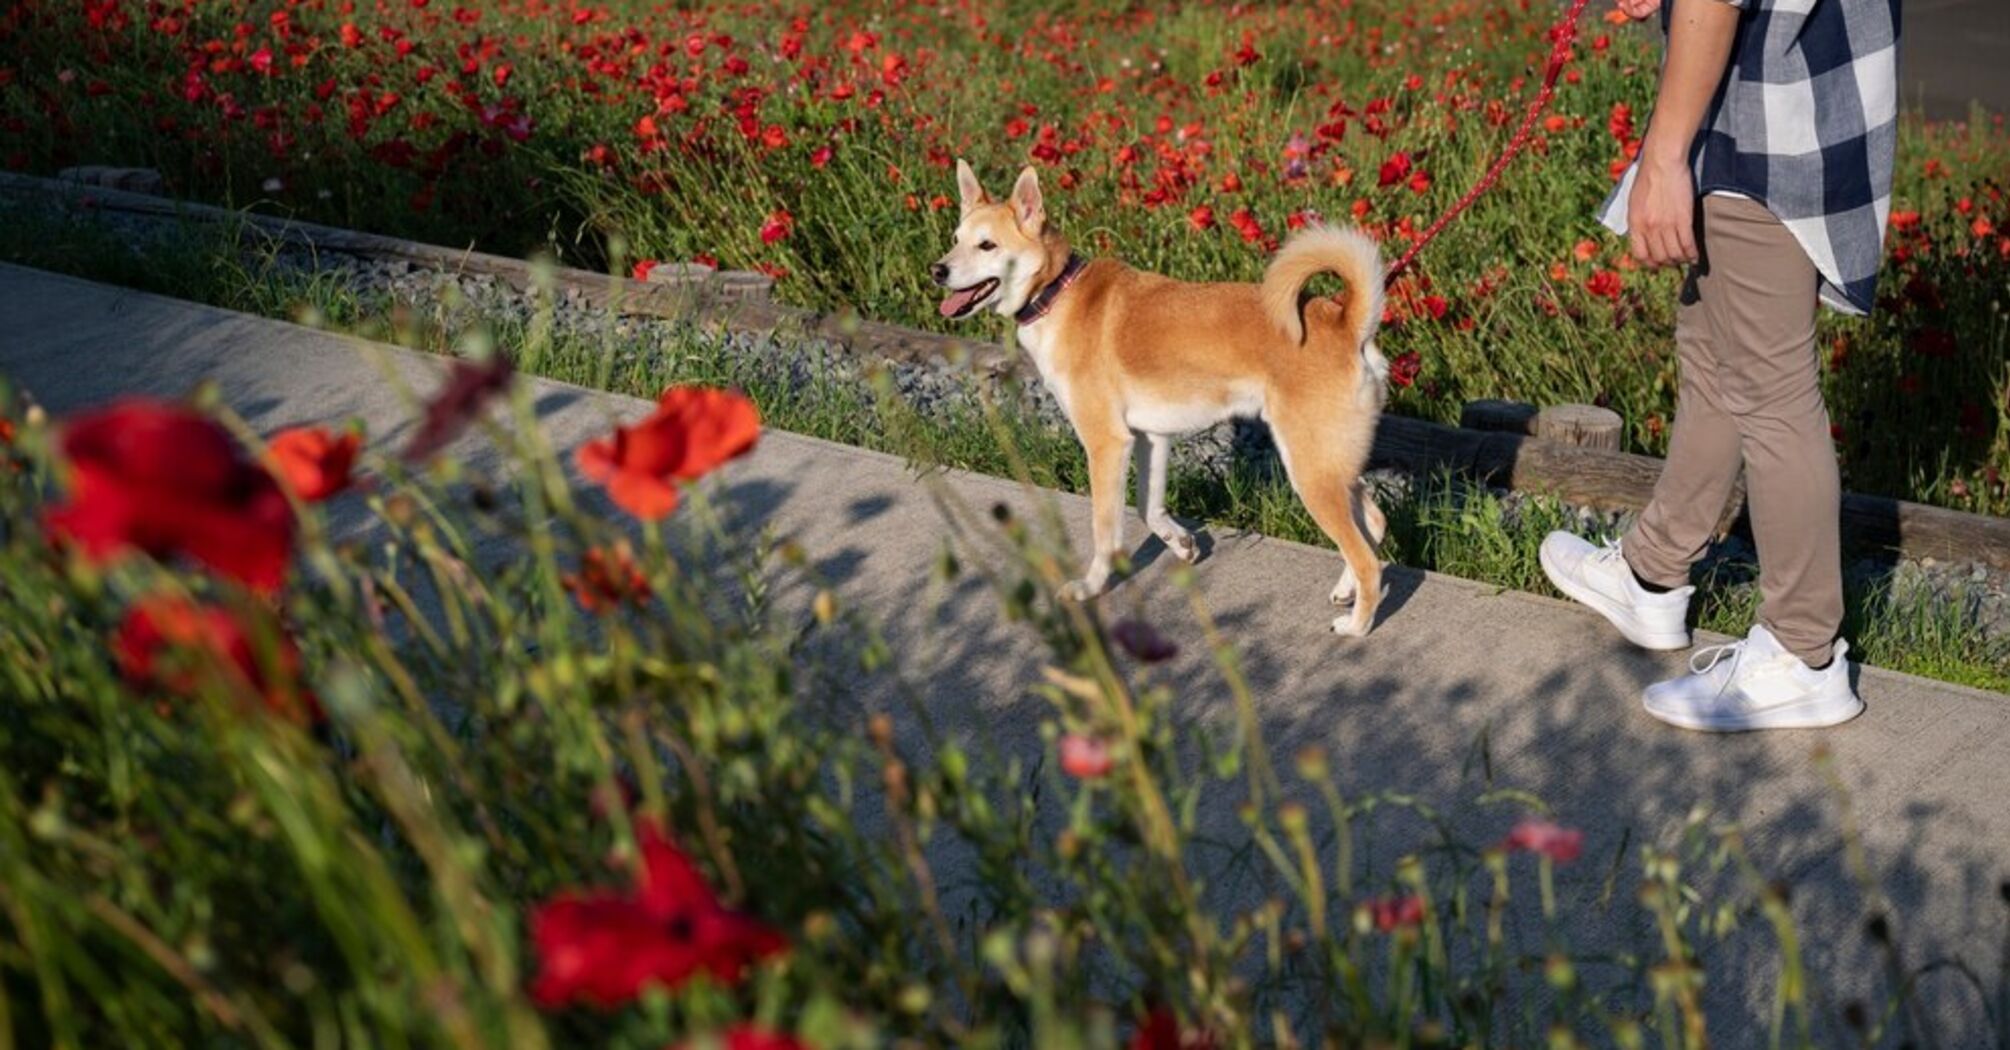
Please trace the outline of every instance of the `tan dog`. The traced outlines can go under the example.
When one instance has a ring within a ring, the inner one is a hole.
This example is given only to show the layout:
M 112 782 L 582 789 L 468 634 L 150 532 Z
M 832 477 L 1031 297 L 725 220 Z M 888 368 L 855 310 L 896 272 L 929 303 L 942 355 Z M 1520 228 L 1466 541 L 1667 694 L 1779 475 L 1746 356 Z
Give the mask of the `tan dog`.
M 965 318 L 987 308 L 1019 321 L 1018 336 L 1085 446 L 1090 476 L 1094 553 L 1084 578 L 1070 583 L 1065 596 L 1086 600 L 1104 591 L 1121 548 L 1126 470 L 1136 435 L 1145 439 L 1140 458 L 1140 507 L 1148 527 L 1184 562 L 1199 557 L 1194 537 L 1165 512 L 1164 497 L 1169 437 L 1210 427 L 1230 417 L 1255 417 L 1268 422 L 1295 491 L 1347 561 L 1332 601 L 1354 607 L 1332 623 L 1334 631 L 1359 637 L 1371 629 L 1382 592 L 1377 552 L 1385 520 L 1359 484 L 1384 400 L 1387 366 L 1373 340 L 1381 313 L 1382 270 L 1376 243 L 1356 230 L 1314 226 L 1291 237 L 1272 261 L 1261 284 L 1180 282 L 1103 259 L 1084 263 L 1047 220 L 1037 174 L 1024 169 L 1006 201 L 989 197 L 966 162 L 957 166 L 962 212 L 953 248 L 930 269 L 935 283 L 951 290 L 939 309 L 945 317 Z M 1347 285 L 1345 303 L 1322 297 L 1301 302 L 1303 286 L 1322 271 L 1339 275 Z

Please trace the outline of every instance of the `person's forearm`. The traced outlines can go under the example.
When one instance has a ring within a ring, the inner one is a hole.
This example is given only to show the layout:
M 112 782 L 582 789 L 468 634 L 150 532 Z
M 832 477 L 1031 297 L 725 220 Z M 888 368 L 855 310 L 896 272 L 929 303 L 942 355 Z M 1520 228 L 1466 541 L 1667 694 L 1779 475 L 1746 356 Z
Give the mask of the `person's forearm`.
M 1725 72 L 1741 11 L 1722 0 L 1674 0 L 1666 57 L 1648 133 L 1642 144 L 1642 157 L 1647 162 L 1662 165 L 1687 164 L 1691 146 Z

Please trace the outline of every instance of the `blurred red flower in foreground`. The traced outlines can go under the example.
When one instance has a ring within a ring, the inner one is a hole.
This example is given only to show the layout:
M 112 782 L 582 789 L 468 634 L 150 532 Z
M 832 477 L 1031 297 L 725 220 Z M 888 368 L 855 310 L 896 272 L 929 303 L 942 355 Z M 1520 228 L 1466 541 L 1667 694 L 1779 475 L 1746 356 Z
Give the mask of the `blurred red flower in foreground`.
M 112 644 L 122 675 L 138 689 L 160 689 L 183 697 L 194 693 L 208 674 L 221 672 L 230 683 L 257 697 L 270 712 L 296 720 L 319 721 L 323 715 L 315 698 L 299 686 L 300 655 L 291 640 L 275 631 L 276 649 L 261 662 L 246 624 L 226 608 L 202 605 L 176 596 L 158 596 L 141 600 L 127 613 Z
M 1581 855 L 1583 836 L 1581 831 L 1564 828 L 1552 822 L 1537 820 L 1525 820 L 1516 826 L 1507 837 L 1504 844 L 1508 849 L 1538 853 L 1557 863 L 1567 863 L 1575 860 Z
M 417 461 L 429 457 L 453 441 L 486 406 L 489 400 L 508 389 L 513 373 L 513 364 L 505 355 L 497 353 L 484 362 L 456 359 L 447 377 L 427 404 L 421 424 L 402 454 L 407 461 Z
M 1376 931 L 1388 933 L 1400 928 L 1417 926 L 1422 922 L 1424 915 L 1423 901 L 1419 896 L 1408 895 L 1399 897 L 1372 900 L 1368 906 Z
M 360 444 L 360 438 L 353 432 L 335 434 L 319 426 L 287 429 L 275 435 L 267 442 L 267 463 L 273 474 L 304 502 L 318 502 L 344 491 L 351 483 L 351 472 Z
M 1128 617 L 1114 625 L 1111 630 L 1111 637 L 1130 655 L 1144 663 L 1159 663 L 1178 655 L 1178 646 L 1147 622 Z
M 283 583 L 296 527 L 290 506 L 271 474 L 241 456 L 239 447 L 218 423 L 182 406 L 144 399 L 129 399 L 75 418 L 65 427 L 60 448 L 71 472 L 70 501 L 46 511 L 45 526 L 54 537 L 77 544 L 91 558 L 102 561 L 135 549 L 156 557 L 183 555 L 254 588 L 270 592 Z
M 661 394 L 656 412 L 631 427 L 617 426 L 611 438 L 585 443 L 576 453 L 576 465 L 587 478 L 604 484 L 615 502 L 630 513 L 646 520 L 661 519 L 676 508 L 679 498 L 675 482 L 692 481 L 751 449 L 758 437 L 761 423 L 755 406 L 745 398 L 729 391 L 696 387 L 672 387 Z
M 1151 1011 L 1142 1021 L 1129 1042 L 1129 1050 L 1210 1050 L 1214 1045 L 1212 1037 L 1204 1031 L 1182 1031 L 1177 1018 L 1170 1010 L 1161 1007 Z
M 718 1044 L 725 1050 L 809 1050 L 811 1045 L 788 1034 L 774 1032 L 754 1026 L 742 1024 L 727 1030 Z M 691 1041 L 680 1045 L 679 1050 L 695 1050 L 700 1045 Z
M 690 860 L 658 829 L 644 825 L 638 830 L 643 864 L 637 886 L 629 892 L 566 893 L 536 906 L 530 917 L 531 936 L 541 967 L 530 988 L 534 1001 L 547 1008 L 582 1002 L 605 1008 L 630 1003 L 649 985 L 675 989 L 702 972 L 722 982 L 735 982 L 751 964 L 786 951 L 786 938 L 757 919 L 722 907 Z
M 1114 764 L 1108 745 L 1100 739 L 1086 735 L 1073 733 L 1062 736 L 1059 743 L 1060 759 L 1063 770 L 1069 775 L 1079 779 L 1098 779 L 1108 774 Z
M 579 573 L 565 575 L 562 581 L 585 611 L 593 613 L 609 611 L 629 602 L 640 605 L 650 597 L 652 590 L 646 577 L 636 564 L 625 542 L 609 548 L 592 547 L 582 555 Z

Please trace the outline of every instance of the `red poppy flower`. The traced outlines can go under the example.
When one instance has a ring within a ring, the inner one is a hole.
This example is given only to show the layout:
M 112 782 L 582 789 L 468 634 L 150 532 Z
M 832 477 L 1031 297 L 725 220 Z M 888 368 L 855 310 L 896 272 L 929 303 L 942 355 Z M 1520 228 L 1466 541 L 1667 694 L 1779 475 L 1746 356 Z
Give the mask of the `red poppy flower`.
M 1378 178 L 1378 185 L 1385 188 L 1403 182 L 1409 178 L 1412 168 L 1412 160 L 1406 152 L 1398 152 L 1380 167 Z
M 778 210 L 770 215 L 764 222 L 759 231 L 760 238 L 764 245 L 771 245 L 788 237 L 793 232 L 793 215 L 786 210 Z
M 1958 344 L 1952 333 L 1944 329 L 1934 328 L 1927 328 L 1914 333 L 1909 340 L 1909 346 L 1912 351 L 1926 357 L 1945 359 L 1956 357 Z
M 1616 302 L 1623 290 L 1623 279 L 1618 272 L 1608 269 L 1602 269 L 1595 272 L 1586 279 L 1585 288 L 1591 294 Z
M 726 1050 L 812 1050 L 812 1045 L 786 1033 L 778 1033 L 751 1025 L 742 1024 L 732 1027 L 724 1033 L 720 1044 Z M 679 1050 L 694 1050 L 699 1045 L 694 1042 L 682 1043 Z
M 634 263 L 631 270 L 631 275 L 634 280 L 641 281 L 647 281 L 651 272 L 660 264 L 656 259 L 641 259 Z
M 53 536 L 76 544 L 92 559 L 103 561 L 134 549 L 159 558 L 181 554 L 254 588 L 269 591 L 281 585 L 291 553 L 295 524 L 289 504 L 271 474 L 246 460 L 228 434 L 216 422 L 178 405 L 132 398 L 75 418 L 65 429 L 60 447 L 71 471 L 70 501 L 45 512 L 44 525 Z
M 729 391 L 695 387 L 674 387 L 663 392 L 655 412 L 631 427 L 617 426 L 611 438 L 582 444 L 576 455 L 576 465 L 587 478 L 604 484 L 616 504 L 641 519 L 656 520 L 672 512 L 678 504 L 677 481 L 693 481 L 751 448 L 758 437 L 760 425 L 757 409 L 745 398 Z
M 1557 863 L 1566 863 L 1576 860 L 1581 854 L 1583 838 L 1582 831 L 1564 828 L 1551 822 L 1538 820 L 1524 820 L 1511 831 L 1504 843 L 1507 848 L 1540 854 Z
M 1203 1031 L 1182 1031 L 1177 1018 L 1168 1008 L 1160 1007 L 1152 1010 L 1139 1025 L 1128 1044 L 1129 1050 L 1212 1050 L 1214 1043 L 1211 1035 Z
M 263 661 L 253 647 L 252 634 L 232 611 L 171 596 L 157 596 L 141 600 L 127 613 L 112 643 L 122 675 L 136 688 L 162 690 L 180 696 L 192 695 L 210 675 L 219 673 L 275 714 L 297 720 L 319 721 L 323 715 L 316 699 L 299 684 L 300 655 L 290 638 L 278 634 L 276 650 Z
M 1631 108 L 1628 103 L 1621 101 L 1613 104 L 1608 116 L 1608 130 L 1611 136 L 1623 145 L 1633 139 L 1635 130 Z
M 1100 739 L 1080 734 L 1065 734 L 1059 742 L 1061 764 L 1064 772 L 1079 779 L 1093 780 L 1106 776 L 1115 764 L 1107 744 Z
M 611 548 L 592 547 L 582 555 L 579 573 L 565 575 L 562 581 L 585 611 L 596 613 L 607 611 L 629 602 L 640 604 L 650 597 L 652 590 L 646 577 L 635 563 L 625 543 Z
M 755 918 L 722 907 L 691 861 L 658 829 L 644 826 L 639 834 L 643 865 L 637 885 L 627 892 L 566 893 L 538 905 L 530 916 L 531 935 L 540 967 L 531 987 L 532 998 L 546 1009 L 580 1002 L 608 1009 L 635 1000 L 647 986 L 675 989 L 701 973 L 723 982 L 736 982 L 750 965 L 786 951 L 787 939 Z
M 1412 386 L 1421 371 L 1421 357 L 1415 350 L 1400 355 L 1390 363 L 1389 378 L 1391 383 L 1400 388 L 1406 388 Z
M 1424 916 L 1424 906 L 1421 898 L 1412 894 L 1399 897 L 1375 899 L 1368 906 L 1376 930 L 1383 933 L 1393 932 L 1398 929 L 1420 925 Z
M 267 466 L 299 499 L 310 503 L 324 500 L 348 488 L 351 483 L 351 472 L 360 444 L 360 437 L 352 432 L 336 434 L 318 426 L 287 429 L 275 435 L 267 443 Z

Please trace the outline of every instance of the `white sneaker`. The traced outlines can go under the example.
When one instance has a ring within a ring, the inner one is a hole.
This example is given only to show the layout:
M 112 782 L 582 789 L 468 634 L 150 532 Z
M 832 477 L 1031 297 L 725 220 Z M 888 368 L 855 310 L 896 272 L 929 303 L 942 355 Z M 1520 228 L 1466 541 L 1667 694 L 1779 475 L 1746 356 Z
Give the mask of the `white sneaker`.
M 1745 640 L 1701 649 L 1691 659 L 1692 674 L 1648 687 L 1642 695 L 1647 712 L 1659 720 L 1684 728 L 1714 732 L 1834 726 L 1856 717 L 1865 707 L 1850 685 L 1846 641 L 1836 641 L 1829 666 L 1817 671 L 1784 649 L 1763 625 L 1755 625 Z
M 1621 555 L 1621 543 L 1613 539 L 1600 548 L 1572 533 L 1560 531 L 1548 534 L 1540 548 L 1540 562 L 1550 582 L 1564 594 L 1600 613 L 1634 644 L 1653 650 L 1682 650 L 1692 643 L 1687 623 L 1688 604 L 1695 587 L 1686 585 L 1663 594 L 1650 593 L 1642 587 Z

